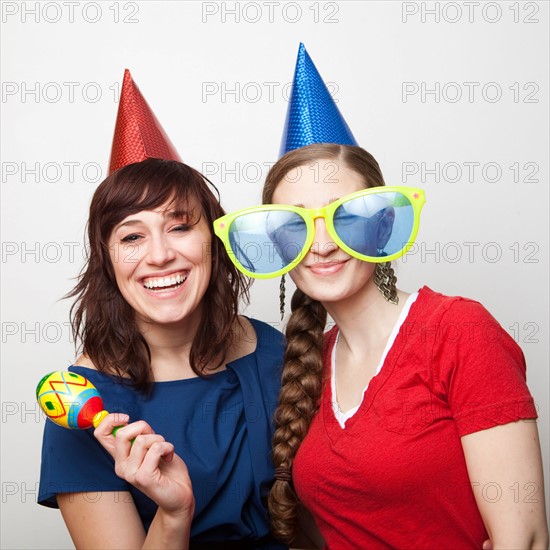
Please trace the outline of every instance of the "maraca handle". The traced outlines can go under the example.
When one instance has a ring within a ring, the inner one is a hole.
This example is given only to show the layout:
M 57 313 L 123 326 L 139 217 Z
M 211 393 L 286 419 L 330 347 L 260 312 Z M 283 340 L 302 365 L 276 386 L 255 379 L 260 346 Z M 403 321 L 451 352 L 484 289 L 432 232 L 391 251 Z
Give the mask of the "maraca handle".
M 92 422 L 95 429 L 96 428 L 97 428 L 102 421 L 109 413 L 108 411 L 104 410 L 103 410 L 94 415 Z M 115 428 L 112 433 L 115 434 L 115 430 L 119 428 Z
M 94 428 L 97 428 L 102 421 L 109 413 L 108 411 L 104 410 L 102 410 L 94 416 L 93 420 L 93 424 Z M 112 432 L 111 432 L 113 436 L 116 436 L 117 431 L 123 426 L 117 426 L 113 428 Z M 134 441 L 134 439 L 133 438 L 131 441 L 132 445 Z

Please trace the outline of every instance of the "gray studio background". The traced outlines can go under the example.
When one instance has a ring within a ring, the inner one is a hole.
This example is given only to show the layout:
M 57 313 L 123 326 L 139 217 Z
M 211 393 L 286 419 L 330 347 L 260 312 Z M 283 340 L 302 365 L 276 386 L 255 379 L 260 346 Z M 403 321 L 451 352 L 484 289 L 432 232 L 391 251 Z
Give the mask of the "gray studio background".
M 59 299 L 70 290 L 82 265 L 83 237 L 89 199 L 106 172 L 124 68 L 128 68 L 185 162 L 203 171 L 218 187 L 227 211 L 258 203 L 267 167 L 276 161 L 299 41 L 303 41 L 359 142 L 379 160 L 388 184 L 423 187 L 427 197 L 416 247 L 396 266 L 400 287 L 411 292 L 425 284 L 443 293 L 464 295 L 481 301 L 523 348 L 528 364 L 528 381 L 538 407 L 547 496 L 549 476 L 548 180 L 548 2 L 113 2 L 2 2 L 2 131 L 1 158 L 2 258 L 1 458 L 1 548 L 72 548 L 59 513 L 36 505 L 43 419 L 34 400 L 35 385 L 46 372 L 68 368 L 75 354 L 68 323 L 69 302 Z M 283 328 L 278 313 L 278 281 L 256 281 L 247 313 Z M 518 498 L 528 497 L 524 488 L 502 487 L 501 492 L 517 490 Z M 486 498 L 498 498 L 493 486 Z

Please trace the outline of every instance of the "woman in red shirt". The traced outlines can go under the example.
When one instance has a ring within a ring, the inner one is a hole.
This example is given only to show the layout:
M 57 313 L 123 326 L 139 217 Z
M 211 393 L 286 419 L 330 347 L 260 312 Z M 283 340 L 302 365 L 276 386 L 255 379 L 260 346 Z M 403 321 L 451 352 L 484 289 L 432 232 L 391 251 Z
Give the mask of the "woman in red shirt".
M 386 186 L 376 159 L 357 145 L 305 50 L 301 46 L 280 160 L 270 169 L 263 192 L 263 206 L 246 209 L 217 220 L 214 227 L 238 268 L 250 276 L 264 278 L 289 274 L 298 288 L 292 298 L 281 392 L 275 419 L 274 458 L 277 479 L 270 494 L 270 507 L 275 534 L 288 542 L 295 536 L 299 501 L 312 512 L 329 549 L 416 548 L 480 548 L 489 537 L 494 548 L 548 548 L 541 455 L 536 422 L 537 412 L 525 381 L 525 363 L 522 351 L 481 304 L 464 298 L 444 296 L 425 287 L 411 294 L 398 290 L 390 261 L 405 254 L 415 239 L 424 198 L 422 190 Z M 336 325 L 324 335 L 328 312 Z

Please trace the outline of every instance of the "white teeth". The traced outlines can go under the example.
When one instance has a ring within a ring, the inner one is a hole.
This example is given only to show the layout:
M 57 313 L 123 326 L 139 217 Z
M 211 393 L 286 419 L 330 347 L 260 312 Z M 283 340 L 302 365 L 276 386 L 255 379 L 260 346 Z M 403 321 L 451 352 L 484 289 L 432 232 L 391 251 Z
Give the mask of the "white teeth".
M 144 283 L 144 287 L 148 289 L 158 288 L 162 288 L 172 286 L 183 283 L 187 279 L 186 275 L 177 274 L 176 276 L 168 277 L 163 277 L 156 279 L 150 279 Z

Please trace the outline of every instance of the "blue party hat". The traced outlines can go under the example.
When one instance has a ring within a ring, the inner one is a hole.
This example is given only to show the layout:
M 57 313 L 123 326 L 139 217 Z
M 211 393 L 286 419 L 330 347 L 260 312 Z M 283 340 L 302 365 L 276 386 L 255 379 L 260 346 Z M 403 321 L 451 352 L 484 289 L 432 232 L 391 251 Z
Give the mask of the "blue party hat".
M 292 150 L 316 143 L 332 143 L 350 145 L 357 145 L 357 142 L 335 103 L 323 80 L 306 50 L 304 44 L 300 42 L 291 96 L 288 108 L 280 153 L 280 157 Z

